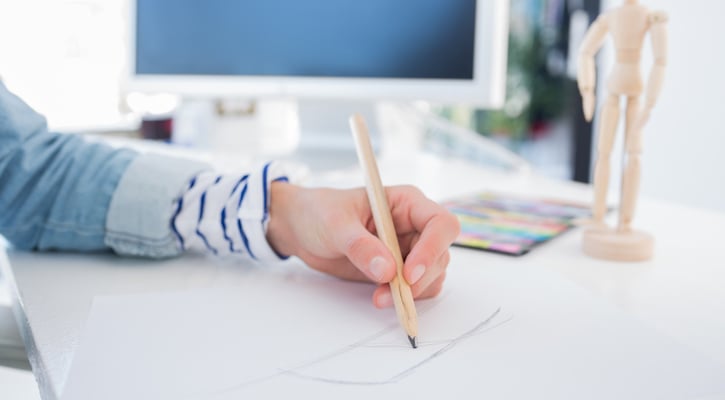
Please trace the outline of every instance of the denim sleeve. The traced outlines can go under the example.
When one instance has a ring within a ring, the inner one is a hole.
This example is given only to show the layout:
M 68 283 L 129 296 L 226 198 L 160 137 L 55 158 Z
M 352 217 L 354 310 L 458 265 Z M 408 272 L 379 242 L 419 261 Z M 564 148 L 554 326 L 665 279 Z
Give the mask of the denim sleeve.
M 108 249 L 104 242 L 106 215 L 113 193 L 123 173 L 137 154 L 131 151 L 115 149 L 99 143 L 88 143 L 77 135 L 52 133 L 48 131 L 45 119 L 12 93 L 0 82 L 0 232 L 17 248 L 44 250 L 57 249 L 87 251 Z
M 172 215 L 176 209 L 177 202 L 194 176 L 203 171 L 210 170 L 210 166 L 205 163 L 153 154 L 142 154 L 131 163 L 121 178 L 111 200 L 108 212 L 105 243 L 118 254 L 159 258 L 170 257 L 180 254 L 183 250 L 171 225 Z
M 50 250 L 100 251 L 111 249 L 119 254 L 153 257 L 166 257 L 179 254 L 181 249 L 171 229 L 170 222 L 175 203 L 194 175 L 210 168 L 208 164 L 151 154 L 141 154 L 125 149 L 117 149 L 101 143 L 91 143 L 76 135 L 49 132 L 45 119 L 12 93 L 0 81 L 0 233 L 19 249 Z

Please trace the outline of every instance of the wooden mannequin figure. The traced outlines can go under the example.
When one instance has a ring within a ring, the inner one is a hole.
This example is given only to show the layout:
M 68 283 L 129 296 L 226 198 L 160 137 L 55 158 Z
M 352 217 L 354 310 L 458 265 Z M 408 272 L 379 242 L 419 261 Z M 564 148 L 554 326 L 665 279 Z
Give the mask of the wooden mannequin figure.
M 667 62 L 667 15 L 663 12 L 652 12 L 635 0 L 624 0 L 622 5 L 600 15 L 589 28 L 581 46 L 579 55 L 578 86 L 582 96 L 585 118 L 591 122 L 595 106 L 594 86 L 596 77 L 594 57 L 609 33 L 612 37 L 616 51 L 616 61 L 606 83 L 606 100 L 602 106 L 597 128 L 598 137 L 594 182 L 593 222 L 583 232 L 583 251 L 592 257 L 620 261 L 643 261 L 651 258 L 654 245 L 654 237 L 644 232 L 633 230 L 631 226 L 638 194 L 641 170 L 642 130 L 660 93 Z M 620 116 L 620 97 L 626 97 L 624 121 L 625 153 L 618 226 L 614 229 L 608 227 L 604 221 L 607 206 L 606 202 L 610 172 L 610 158 Z M 644 107 L 640 107 L 640 96 L 644 89 L 640 68 L 640 57 L 646 33 L 650 35 L 654 58 L 647 85 Z

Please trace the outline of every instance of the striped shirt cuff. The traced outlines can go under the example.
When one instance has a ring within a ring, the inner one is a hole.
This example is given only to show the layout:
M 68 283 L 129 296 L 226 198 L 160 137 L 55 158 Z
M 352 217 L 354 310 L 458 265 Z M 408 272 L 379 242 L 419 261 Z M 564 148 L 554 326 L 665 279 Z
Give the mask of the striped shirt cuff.
M 181 249 L 209 252 L 220 256 L 232 254 L 245 256 L 260 262 L 280 261 L 285 258 L 275 252 L 266 240 L 266 233 L 269 220 L 270 188 L 273 181 L 290 180 L 291 173 L 296 173 L 289 167 L 279 162 L 270 162 L 255 168 L 248 175 L 222 175 L 209 172 L 201 173 L 191 180 L 182 196 L 178 199 L 171 221 L 171 226 Z

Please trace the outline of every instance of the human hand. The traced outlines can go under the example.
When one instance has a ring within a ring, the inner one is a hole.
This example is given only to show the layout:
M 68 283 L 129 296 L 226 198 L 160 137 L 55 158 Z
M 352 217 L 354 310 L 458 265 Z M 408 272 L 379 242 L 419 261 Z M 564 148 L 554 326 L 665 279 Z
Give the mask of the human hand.
M 394 258 L 383 242 L 377 238 L 372 214 L 364 188 L 345 190 L 318 188 L 304 188 L 284 182 L 274 182 L 271 188 L 270 217 L 266 240 L 280 254 L 297 256 L 312 268 L 344 279 L 372 281 L 380 285 L 373 293 L 373 304 L 380 309 L 393 305 L 388 283 L 396 276 L 396 267 Z M 443 207 L 427 198 L 416 188 L 409 186 L 386 187 L 386 192 L 404 261 L 403 276 L 411 286 L 412 293 L 415 298 L 434 297 L 441 291 L 450 257 L 449 247 L 460 231 L 458 220 Z

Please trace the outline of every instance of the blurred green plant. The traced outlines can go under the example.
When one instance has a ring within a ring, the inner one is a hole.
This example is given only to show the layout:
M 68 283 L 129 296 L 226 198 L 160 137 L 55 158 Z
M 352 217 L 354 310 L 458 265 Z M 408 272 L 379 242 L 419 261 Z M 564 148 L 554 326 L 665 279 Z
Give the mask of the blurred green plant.
M 486 136 L 506 137 L 512 143 L 524 141 L 544 131 L 552 121 L 564 115 L 566 106 L 565 91 L 567 80 L 560 64 L 564 62 L 554 47 L 557 40 L 567 33 L 565 27 L 545 26 L 531 8 L 541 11 L 542 1 L 520 0 L 511 0 L 512 8 L 509 37 L 506 84 L 506 98 L 503 108 L 499 110 L 478 109 L 462 106 L 448 106 L 439 109 L 440 114 L 460 125 L 466 126 Z M 513 29 L 522 25 L 525 29 Z M 517 13 L 518 9 L 526 12 Z

